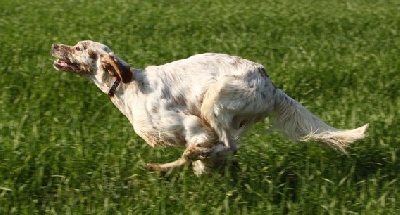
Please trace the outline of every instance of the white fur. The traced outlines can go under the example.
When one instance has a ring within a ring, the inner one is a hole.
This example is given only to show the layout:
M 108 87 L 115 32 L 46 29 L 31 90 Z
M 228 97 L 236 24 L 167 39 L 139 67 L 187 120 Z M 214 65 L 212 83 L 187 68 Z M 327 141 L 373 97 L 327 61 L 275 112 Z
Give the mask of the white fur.
M 188 162 L 193 162 L 194 171 L 199 174 L 207 170 L 207 164 L 223 160 L 236 152 L 239 139 L 242 134 L 257 122 L 269 116 L 273 116 L 275 120 L 274 127 L 293 140 L 300 141 L 317 141 L 343 151 L 348 144 L 358 139 L 363 138 L 367 125 L 354 130 L 339 130 L 326 124 L 300 104 L 289 97 L 274 85 L 268 77 L 262 65 L 239 57 L 222 54 L 207 53 L 197 55 L 160 66 L 150 66 L 143 70 L 133 69 L 133 80 L 128 83 L 121 83 L 111 100 L 116 106 L 129 120 L 132 124 L 136 133 L 152 146 L 162 145 L 167 146 L 186 146 L 182 157 L 176 161 L 165 164 L 149 164 L 148 169 L 165 171 Z M 64 47 L 63 51 L 53 47 L 53 56 L 59 58 L 65 55 L 65 50 L 71 50 L 71 58 L 79 58 L 81 63 L 93 66 L 87 76 L 106 94 L 115 79 L 103 67 L 100 58 L 94 61 L 83 53 L 75 53 L 72 46 L 59 45 Z M 114 55 L 109 48 L 99 43 L 87 41 L 76 44 L 84 43 L 85 49 L 95 51 L 99 56 L 106 54 Z M 124 61 L 115 56 L 123 65 L 128 66 Z
M 339 129 L 332 127 L 321 121 L 318 117 L 311 113 L 303 106 L 280 90 L 279 89 L 275 95 L 276 96 L 275 100 L 277 101 L 274 111 L 275 120 L 274 121 L 273 128 L 278 130 L 292 140 L 297 141 L 316 141 L 327 145 L 345 153 L 345 148 L 350 144 L 357 140 L 365 137 L 365 132 L 368 126 L 368 124 L 355 129 L 347 130 Z

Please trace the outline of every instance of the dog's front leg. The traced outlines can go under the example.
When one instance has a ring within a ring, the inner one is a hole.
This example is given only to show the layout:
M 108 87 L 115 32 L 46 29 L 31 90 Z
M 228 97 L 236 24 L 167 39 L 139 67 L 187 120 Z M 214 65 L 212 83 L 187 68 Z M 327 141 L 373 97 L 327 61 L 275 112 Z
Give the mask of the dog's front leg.
M 187 163 L 188 160 L 185 158 L 183 157 L 179 158 L 179 159 L 169 163 L 160 164 L 154 163 L 147 163 L 146 165 L 146 169 L 149 171 L 154 171 L 167 172 L 173 169 L 174 168 L 182 166 Z
M 212 149 L 203 147 L 195 146 L 195 145 L 187 148 L 184 152 L 181 158 L 169 163 L 160 164 L 156 163 L 150 163 L 146 164 L 146 169 L 149 171 L 154 171 L 167 172 L 175 168 L 180 167 L 184 165 L 189 162 L 194 162 L 198 160 L 201 160 L 206 159 L 211 155 Z M 201 171 L 194 171 L 196 172 L 196 174 Z
M 201 147 L 195 146 L 191 146 L 193 147 L 188 147 L 184 152 L 182 157 L 172 162 L 168 163 L 161 164 L 155 163 L 150 163 L 146 164 L 146 169 L 149 171 L 155 171 L 166 172 L 170 171 L 175 168 L 180 167 L 184 165 L 189 162 L 192 162 L 193 169 L 197 176 L 205 172 L 207 172 L 205 167 L 204 165 L 200 165 L 200 160 L 207 159 L 210 155 L 212 151 L 212 149 Z M 197 163 L 195 162 L 198 161 Z
M 233 154 L 231 149 L 222 144 L 218 144 L 209 148 L 196 146 L 192 146 L 187 148 L 184 153 L 184 157 L 185 157 L 192 162 L 192 168 L 194 173 L 198 176 L 205 173 L 210 173 L 211 171 L 225 169 L 226 166 L 232 166 L 235 170 L 240 169 L 238 162 L 234 159 Z
M 190 161 L 201 160 L 207 159 L 211 154 L 213 150 L 212 148 L 208 148 L 195 145 L 192 145 L 185 149 L 185 150 L 183 153 L 183 157 Z
M 213 148 L 209 148 L 203 147 L 197 145 L 193 145 L 191 146 L 190 146 L 185 150 L 183 154 L 183 158 L 184 158 L 191 161 L 192 163 L 192 168 L 194 173 L 198 176 L 205 173 L 209 173 L 210 171 L 210 164 L 211 160 L 209 160 L 210 157 L 213 151 Z

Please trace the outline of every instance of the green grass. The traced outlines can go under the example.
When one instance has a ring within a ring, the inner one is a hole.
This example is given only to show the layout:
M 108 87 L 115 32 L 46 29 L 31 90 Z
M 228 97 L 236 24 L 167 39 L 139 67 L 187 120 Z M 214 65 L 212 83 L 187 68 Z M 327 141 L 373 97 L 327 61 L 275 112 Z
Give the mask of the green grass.
M 79 0 L 39 1 L 16 0 L 3 2 L 0 6 L 0 68 L 3 75 L 0 81 L 0 214 L 275 214 L 400 214 L 400 149 L 400 97 L 400 4 L 396 1 L 342 0 L 320 1 L 303 0 L 231 1 L 130 1 L 124 0 L 96 2 Z M 179 157 L 182 149 L 151 148 L 134 133 L 129 122 L 93 84 L 76 76 L 54 71 L 49 50 L 53 42 L 72 44 L 84 39 L 100 41 L 110 46 L 118 55 L 137 68 L 160 64 L 202 52 L 219 52 L 239 55 L 265 65 L 274 83 L 330 124 L 342 128 L 359 126 L 369 121 L 368 137 L 352 146 L 348 155 L 343 155 L 314 143 L 294 144 L 275 134 L 265 134 L 266 124 L 259 124 L 244 137 L 237 158 L 241 166 L 241 171 L 195 177 L 190 168 L 165 175 L 145 172 L 145 162 L 168 162 Z

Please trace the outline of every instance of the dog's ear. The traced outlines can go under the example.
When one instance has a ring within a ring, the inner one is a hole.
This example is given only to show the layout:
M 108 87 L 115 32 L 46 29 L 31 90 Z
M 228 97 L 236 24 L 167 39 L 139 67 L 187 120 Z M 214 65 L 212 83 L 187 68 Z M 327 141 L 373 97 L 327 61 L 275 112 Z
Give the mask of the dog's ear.
M 117 57 L 107 54 L 103 55 L 100 55 L 102 66 L 102 67 L 112 75 L 121 79 L 123 83 L 127 83 L 131 81 L 132 81 L 133 75 L 131 69 L 127 64 L 120 61 Z
M 115 61 L 116 62 L 119 69 L 117 72 L 123 83 L 127 83 L 131 81 L 132 81 L 133 75 L 133 74 L 130 67 L 128 65 L 124 64 L 121 62 L 116 58 Z

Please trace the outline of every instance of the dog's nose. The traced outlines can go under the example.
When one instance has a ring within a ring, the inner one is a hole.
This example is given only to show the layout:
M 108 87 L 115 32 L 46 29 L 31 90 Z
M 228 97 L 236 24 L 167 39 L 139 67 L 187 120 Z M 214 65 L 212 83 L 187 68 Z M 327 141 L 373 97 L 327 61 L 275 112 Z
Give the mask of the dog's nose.
M 57 44 L 52 44 L 52 49 L 58 49 L 59 47 L 59 45 Z

